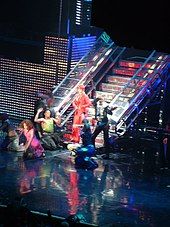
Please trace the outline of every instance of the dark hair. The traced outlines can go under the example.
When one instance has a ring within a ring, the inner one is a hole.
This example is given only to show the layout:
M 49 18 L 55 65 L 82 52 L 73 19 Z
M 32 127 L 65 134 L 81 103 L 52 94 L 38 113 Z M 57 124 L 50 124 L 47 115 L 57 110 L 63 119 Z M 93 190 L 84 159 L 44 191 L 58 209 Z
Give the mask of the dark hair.
M 52 115 L 52 112 L 49 108 L 45 108 L 44 113 L 47 111 L 49 111 Z
M 8 119 L 9 117 L 7 113 L 5 111 L 4 113 L 0 113 L 0 119 L 4 121 Z

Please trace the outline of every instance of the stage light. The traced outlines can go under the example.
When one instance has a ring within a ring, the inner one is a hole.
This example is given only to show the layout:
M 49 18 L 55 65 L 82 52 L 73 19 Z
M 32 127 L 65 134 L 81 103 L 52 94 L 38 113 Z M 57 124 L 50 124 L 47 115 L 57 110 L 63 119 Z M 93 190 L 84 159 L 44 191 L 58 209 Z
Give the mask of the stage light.
M 66 218 L 66 222 L 67 222 L 72 226 L 74 225 L 72 224 L 82 223 L 86 223 L 86 220 L 82 214 L 78 214 L 74 215 L 71 215 Z
M 113 49 L 109 49 L 105 54 L 106 56 L 109 55 L 112 50 Z

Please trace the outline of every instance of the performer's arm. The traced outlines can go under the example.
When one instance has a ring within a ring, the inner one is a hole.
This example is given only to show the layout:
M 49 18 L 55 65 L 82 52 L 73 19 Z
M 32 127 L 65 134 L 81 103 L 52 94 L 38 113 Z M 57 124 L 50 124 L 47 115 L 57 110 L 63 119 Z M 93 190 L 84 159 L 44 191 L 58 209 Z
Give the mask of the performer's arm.
M 76 111 L 77 107 L 75 100 L 74 100 L 72 104 L 73 107 Z
M 41 111 L 42 113 L 43 109 L 44 108 L 39 108 L 41 109 L 38 109 L 34 119 L 34 122 L 39 123 L 44 122 L 44 118 L 38 118 Z
M 82 107 L 87 108 L 93 105 L 92 104 L 92 103 L 89 97 L 87 96 L 89 95 L 85 95 L 84 100 L 84 105 L 83 103 Z
M 53 122 L 54 121 L 56 125 L 60 126 L 61 124 L 61 116 L 58 115 L 57 117 L 53 118 Z

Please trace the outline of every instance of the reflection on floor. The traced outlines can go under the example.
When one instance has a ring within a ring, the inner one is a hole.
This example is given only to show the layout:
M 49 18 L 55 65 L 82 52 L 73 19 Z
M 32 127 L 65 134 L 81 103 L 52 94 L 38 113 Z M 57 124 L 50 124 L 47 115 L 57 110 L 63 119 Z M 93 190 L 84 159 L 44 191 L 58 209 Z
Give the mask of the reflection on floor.
M 51 214 L 63 217 L 67 217 L 71 215 L 81 215 L 85 222 L 102 226 L 170 226 L 170 169 L 160 170 L 159 155 L 155 148 L 149 147 L 143 151 L 130 149 L 128 150 L 116 151 L 110 154 L 110 160 L 104 160 L 101 155 L 97 155 L 98 168 L 92 171 L 91 170 L 75 169 L 74 162 L 74 158 L 68 150 L 60 150 L 46 153 L 46 157 L 42 160 L 36 160 L 22 161 L 22 153 L 0 152 L 0 205 L 6 205 L 10 202 L 14 201 L 18 196 L 22 198 L 22 202 L 25 203 L 30 210 L 46 213 L 49 209 Z

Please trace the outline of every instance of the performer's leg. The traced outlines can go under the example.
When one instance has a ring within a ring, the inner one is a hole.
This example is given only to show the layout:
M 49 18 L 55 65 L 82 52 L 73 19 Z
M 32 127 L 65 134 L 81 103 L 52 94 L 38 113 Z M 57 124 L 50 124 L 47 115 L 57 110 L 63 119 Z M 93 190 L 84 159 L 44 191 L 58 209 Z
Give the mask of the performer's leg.
M 170 168 L 170 137 L 168 137 L 168 141 L 167 146 L 166 155 L 167 167 Z
M 158 143 L 159 141 L 159 154 L 160 166 L 161 168 L 165 168 L 167 165 L 166 155 L 167 153 L 167 144 L 164 144 L 163 141 L 163 137 L 160 137 Z
M 92 138 L 91 136 L 92 142 L 95 148 L 95 142 L 96 138 L 102 130 L 102 127 L 98 125 L 97 125 L 93 133 L 92 134 Z
M 109 125 L 108 124 L 103 127 L 104 139 L 104 147 L 109 147 Z
M 7 150 L 8 146 L 10 142 L 10 140 L 9 136 L 6 136 L 1 145 L 0 146 L 0 150 L 4 151 Z
M 72 140 L 77 143 L 79 143 L 80 139 L 80 127 L 75 125 L 81 125 L 82 123 L 82 118 L 83 120 L 82 114 L 78 115 L 79 114 L 75 114 L 74 117 L 73 121 L 72 134 Z
M 109 144 L 109 125 L 108 124 L 103 127 L 104 139 L 104 146 L 105 150 L 106 158 L 109 158 L 110 145 Z
M 41 138 L 42 144 L 42 145 L 44 148 L 45 149 L 49 150 L 53 150 L 57 149 L 57 146 L 54 141 L 50 135 L 45 135 Z
M 54 141 L 57 147 L 58 148 L 62 148 L 61 143 L 62 145 L 62 140 L 60 134 L 56 132 L 52 134 L 52 138 Z

